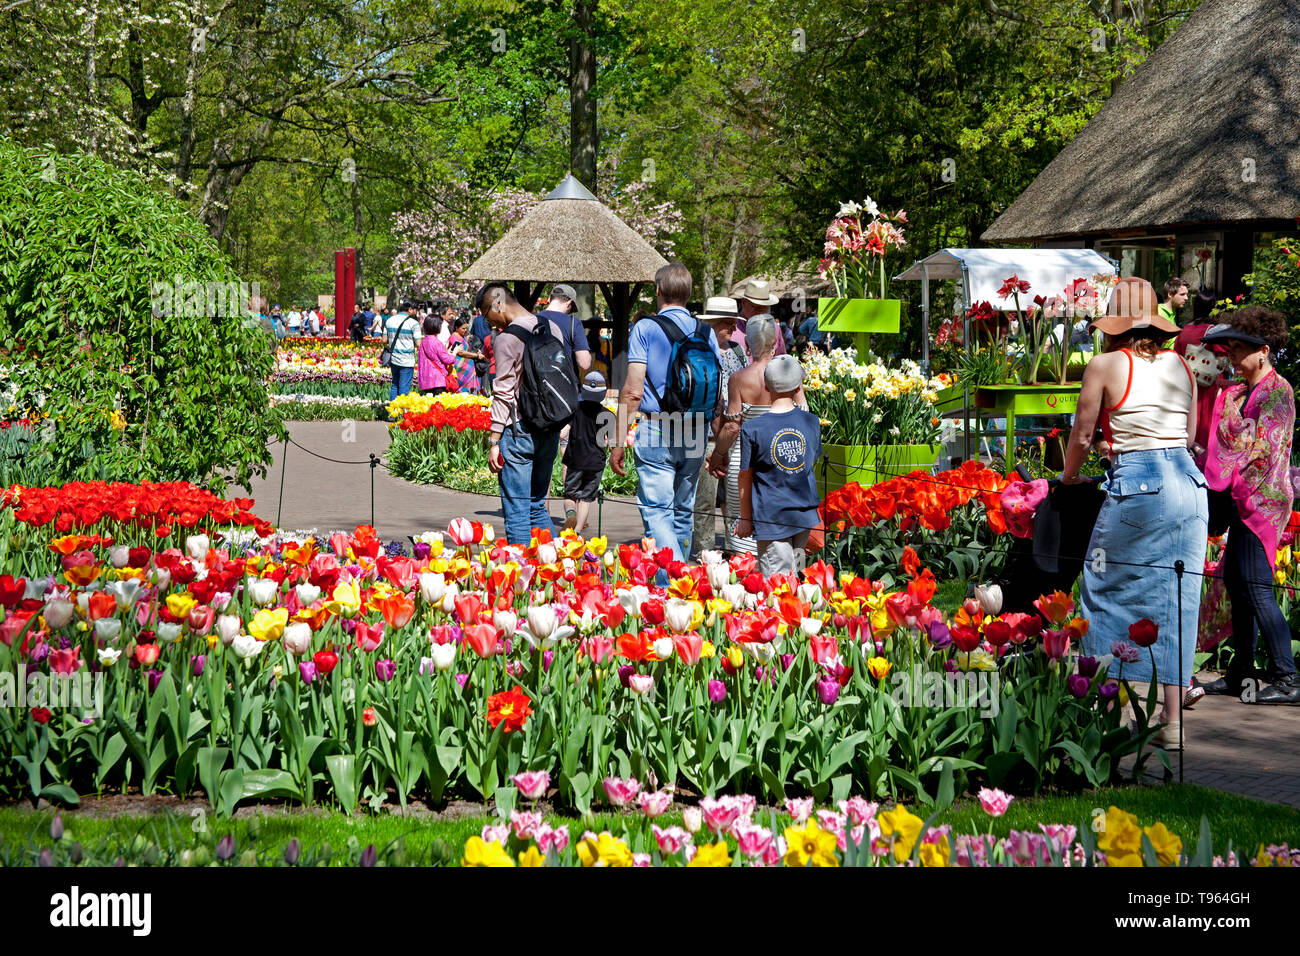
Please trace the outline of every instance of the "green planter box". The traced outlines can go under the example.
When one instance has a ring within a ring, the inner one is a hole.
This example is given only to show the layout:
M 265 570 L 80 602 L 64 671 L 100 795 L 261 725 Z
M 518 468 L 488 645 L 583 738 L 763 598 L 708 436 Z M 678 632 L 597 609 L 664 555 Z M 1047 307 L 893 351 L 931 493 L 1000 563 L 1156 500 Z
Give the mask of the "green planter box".
M 901 325 L 901 300 L 834 298 L 818 298 L 818 328 L 822 331 L 837 333 L 899 333 Z
M 873 485 L 919 469 L 930 470 L 943 450 L 944 445 L 891 445 L 869 446 L 828 444 L 822 449 L 825 461 L 818 464 L 817 471 L 819 494 L 823 497 L 830 492 L 854 482 L 864 486 Z

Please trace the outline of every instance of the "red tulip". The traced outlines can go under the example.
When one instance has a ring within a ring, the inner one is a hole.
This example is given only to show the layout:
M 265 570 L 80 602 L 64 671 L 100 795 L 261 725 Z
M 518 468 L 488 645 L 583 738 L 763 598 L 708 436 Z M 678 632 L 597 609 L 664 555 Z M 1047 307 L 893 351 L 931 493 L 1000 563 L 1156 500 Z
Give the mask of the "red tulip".
M 1129 630 L 1130 641 L 1140 647 L 1149 647 L 1156 643 L 1158 636 L 1158 625 L 1150 619 L 1144 618 L 1130 625 Z
M 313 663 L 315 664 L 317 671 L 320 675 L 327 675 L 337 666 L 339 659 L 337 654 L 332 647 L 316 652 L 313 656 Z
M 675 634 L 672 638 L 673 644 L 679 658 L 690 667 L 698 663 L 701 658 L 703 646 L 703 639 L 698 633 L 692 632 L 688 634 Z
M 495 655 L 499 643 L 495 626 L 491 624 L 478 624 L 469 626 L 463 628 L 463 640 L 481 657 L 485 658 Z
M 810 655 L 815 663 L 824 666 L 830 665 L 838 655 L 838 642 L 836 637 L 819 635 L 808 638 Z
M 26 578 L 14 578 L 10 575 L 6 574 L 0 577 L 0 604 L 9 609 L 14 608 L 23 599 L 26 588 Z
M 981 637 L 979 631 L 976 627 L 968 625 L 957 625 L 950 628 L 950 636 L 954 645 L 961 651 L 965 653 L 970 653 L 978 647 L 981 641 Z
M 1065 630 L 1045 630 L 1042 635 L 1042 647 L 1046 655 L 1053 661 L 1062 659 L 1068 652 L 1070 647 L 1070 639 L 1069 632 Z

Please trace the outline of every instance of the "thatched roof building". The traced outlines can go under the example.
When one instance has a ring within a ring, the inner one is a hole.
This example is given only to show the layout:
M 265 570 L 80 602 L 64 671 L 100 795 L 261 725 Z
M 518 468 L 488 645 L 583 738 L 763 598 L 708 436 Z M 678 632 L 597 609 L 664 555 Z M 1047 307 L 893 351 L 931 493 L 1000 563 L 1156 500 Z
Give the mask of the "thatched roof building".
M 1241 275 L 1250 270 L 1254 245 L 1268 233 L 1295 229 L 1300 210 L 1300 0 L 1204 0 L 1183 24 L 1165 41 L 981 237 L 987 242 L 1093 247 L 1121 261 L 1123 274 L 1139 274 L 1159 284 L 1174 273 L 1199 282 L 1196 253 L 1207 248 L 1214 256 L 1204 279 L 1221 295 L 1236 292 Z

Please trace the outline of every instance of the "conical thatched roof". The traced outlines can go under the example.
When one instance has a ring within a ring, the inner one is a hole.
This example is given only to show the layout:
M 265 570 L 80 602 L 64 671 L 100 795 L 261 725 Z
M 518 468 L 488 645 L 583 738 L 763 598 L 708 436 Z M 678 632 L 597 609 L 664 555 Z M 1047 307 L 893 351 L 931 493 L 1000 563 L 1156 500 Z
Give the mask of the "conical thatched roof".
M 1300 214 L 1300 0 L 1204 0 L 1176 32 L 1164 42 L 983 235 L 984 241 L 1005 242 L 1206 224 L 1245 224 L 1292 219 Z
M 652 281 L 656 271 L 667 263 L 644 239 L 570 176 L 462 274 L 463 280 L 480 281 L 610 283 L 634 283 Z

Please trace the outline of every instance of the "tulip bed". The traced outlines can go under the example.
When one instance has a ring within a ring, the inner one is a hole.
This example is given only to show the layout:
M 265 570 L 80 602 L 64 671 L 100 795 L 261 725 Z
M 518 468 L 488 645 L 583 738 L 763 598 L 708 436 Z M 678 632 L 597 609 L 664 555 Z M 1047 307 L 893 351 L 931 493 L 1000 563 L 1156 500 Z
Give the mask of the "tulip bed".
M 969 599 L 950 621 L 931 605 L 936 580 L 911 551 L 904 555 L 905 586 L 895 589 L 818 563 L 797 576 L 761 577 L 750 556 L 686 566 L 663 551 L 543 534 L 526 549 L 503 546 L 487 528 L 461 519 L 418 542 L 412 555 L 381 544 L 367 526 L 319 540 L 283 540 L 250 513 L 251 502 L 210 500 L 197 490 L 90 486 L 11 493 L 0 516 L 9 547 L 0 554 L 0 674 L 22 667 L 47 679 L 85 671 L 103 675 L 102 713 L 40 705 L 0 709 L 0 789 L 72 802 L 79 794 L 113 787 L 186 794 L 198 786 L 223 815 L 247 799 L 334 800 L 346 810 L 396 799 L 501 798 L 519 772 L 547 772 L 559 803 L 584 811 L 600 798 L 604 777 L 632 777 L 709 796 L 744 792 L 774 801 L 806 793 L 821 802 L 857 794 L 938 805 L 983 784 L 1030 791 L 1103 785 L 1120 777 L 1119 759 L 1133 753 L 1140 773 L 1152 734 L 1138 705 L 1138 734 L 1119 724 L 1124 688 L 1109 660 L 1078 659 L 1070 648 L 1086 627 L 1064 593 L 1042 599 L 1040 615 L 996 615 Z
M 287 338 L 278 343 L 273 381 L 277 392 L 312 394 L 335 397 L 359 397 L 379 401 L 387 398 L 391 384 L 391 372 L 377 363 L 382 343 L 378 339 L 359 344 L 347 340 L 312 338 Z

